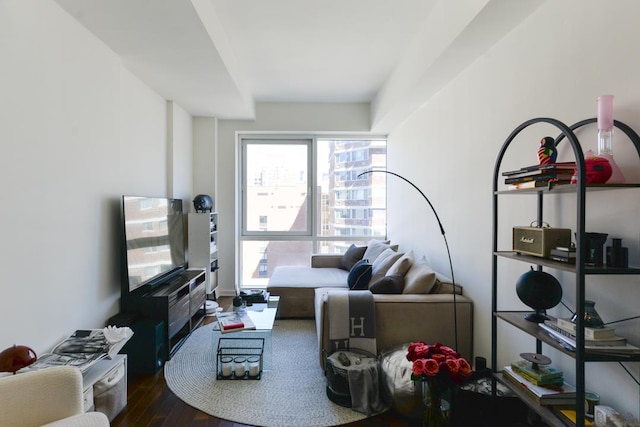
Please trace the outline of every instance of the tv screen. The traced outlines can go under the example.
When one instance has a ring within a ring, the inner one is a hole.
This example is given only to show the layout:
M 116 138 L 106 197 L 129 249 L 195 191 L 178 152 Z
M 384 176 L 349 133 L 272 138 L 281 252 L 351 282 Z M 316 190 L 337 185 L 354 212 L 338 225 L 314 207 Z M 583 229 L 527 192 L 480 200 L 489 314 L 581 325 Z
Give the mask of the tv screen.
M 123 196 L 122 205 L 122 212 L 124 236 L 124 263 L 125 273 L 123 289 L 129 292 L 144 286 L 151 287 L 186 267 L 187 263 L 185 252 L 185 246 L 182 201 L 177 199 L 129 196 Z

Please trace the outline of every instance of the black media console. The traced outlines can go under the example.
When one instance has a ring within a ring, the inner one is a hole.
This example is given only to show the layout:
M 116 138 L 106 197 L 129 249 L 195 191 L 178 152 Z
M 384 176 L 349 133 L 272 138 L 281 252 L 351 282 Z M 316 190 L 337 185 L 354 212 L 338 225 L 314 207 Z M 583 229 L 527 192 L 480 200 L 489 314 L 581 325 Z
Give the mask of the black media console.
M 123 297 L 121 303 L 121 313 L 135 317 L 132 327 L 141 322 L 155 322 L 161 329 L 161 338 L 164 342 L 157 346 L 163 350 L 157 356 L 162 357 L 162 362 L 169 360 L 195 328 L 204 320 L 206 292 L 205 285 L 205 269 L 187 269 L 164 283 L 156 286 L 147 292 L 129 294 Z M 132 340 L 136 339 L 135 332 Z

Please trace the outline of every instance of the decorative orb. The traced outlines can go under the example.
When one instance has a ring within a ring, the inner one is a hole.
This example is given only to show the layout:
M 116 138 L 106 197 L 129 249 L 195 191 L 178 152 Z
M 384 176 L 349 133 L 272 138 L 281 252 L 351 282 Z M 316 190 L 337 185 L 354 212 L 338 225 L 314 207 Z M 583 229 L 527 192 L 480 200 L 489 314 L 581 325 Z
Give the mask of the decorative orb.
M 207 212 L 207 211 L 211 212 L 213 208 L 213 199 L 208 195 L 200 194 L 194 197 L 193 202 L 194 208 L 196 212 Z
M 555 277 L 545 272 L 532 269 L 519 277 L 516 283 L 516 291 L 518 296 L 522 302 L 537 312 L 524 316 L 527 320 L 538 323 L 544 322 L 547 318 L 545 314 L 545 310 L 556 306 L 560 301 L 562 297 L 562 289 L 561 285 Z
M 14 373 L 19 370 L 34 363 L 37 359 L 35 352 L 29 347 L 21 345 L 14 345 L 0 352 L 0 372 L 10 372 Z

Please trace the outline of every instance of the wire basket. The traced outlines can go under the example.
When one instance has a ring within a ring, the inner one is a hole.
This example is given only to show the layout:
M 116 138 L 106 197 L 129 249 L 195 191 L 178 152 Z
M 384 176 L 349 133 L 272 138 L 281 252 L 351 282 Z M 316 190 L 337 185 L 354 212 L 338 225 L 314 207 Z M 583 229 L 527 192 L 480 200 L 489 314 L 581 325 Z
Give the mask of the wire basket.
M 259 380 L 263 371 L 264 349 L 264 338 L 220 338 L 218 344 L 216 356 L 216 375 L 218 380 Z

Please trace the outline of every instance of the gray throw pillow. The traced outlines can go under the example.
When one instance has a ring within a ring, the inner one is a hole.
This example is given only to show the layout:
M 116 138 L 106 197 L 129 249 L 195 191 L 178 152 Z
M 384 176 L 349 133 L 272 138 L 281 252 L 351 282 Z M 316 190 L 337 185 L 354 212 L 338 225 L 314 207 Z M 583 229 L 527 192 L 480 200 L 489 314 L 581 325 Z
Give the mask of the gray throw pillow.
M 431 290 L 436 282 L 436 273 L 429 265 L 425 257 L 423 257 L 416 259 L 410 269 L 405 275 L 405 286 L 403 290 L 403 294 L 428 294 Z
M 388 276 L 384 276 L 375 282 L 369 289 L 372 293 L 377 294 L 402 294 L 404 287 L 404 276 L 400 275 L 392 275 Z
M 379 255 L 387 249 L 391 247 L 389 240 L 383 241 L 375 239 L 371 239 L 367 244 L 366 250 L 363 256 L 363 259 L 368 259 L 372 264 Z
M 350 290 L 367 290 L 369 282 L 371 278 L 371 274 L 372 268 L 371 264 L 366 260 L 360 260 L 353 266 L 349 273 L 348 278 L 348 284 Z
M 390 268 L 397 260 L 404 255 L 396 252 L 390 248 L 388 248 L 379 255 L 376 260 L 372 262 L 372 276 L 370 282 L 371 285 L 380 278 L 386 275 L 387 272 Z
M 339 268 L 348 271 L 355 265 L 355 263 L 363 259 L 363 256 L 367 248 L 366 246 L 362 247 L 359 247 L 354 244 L 352 244 L 347 250 L 341 259 L 339 264 Z

